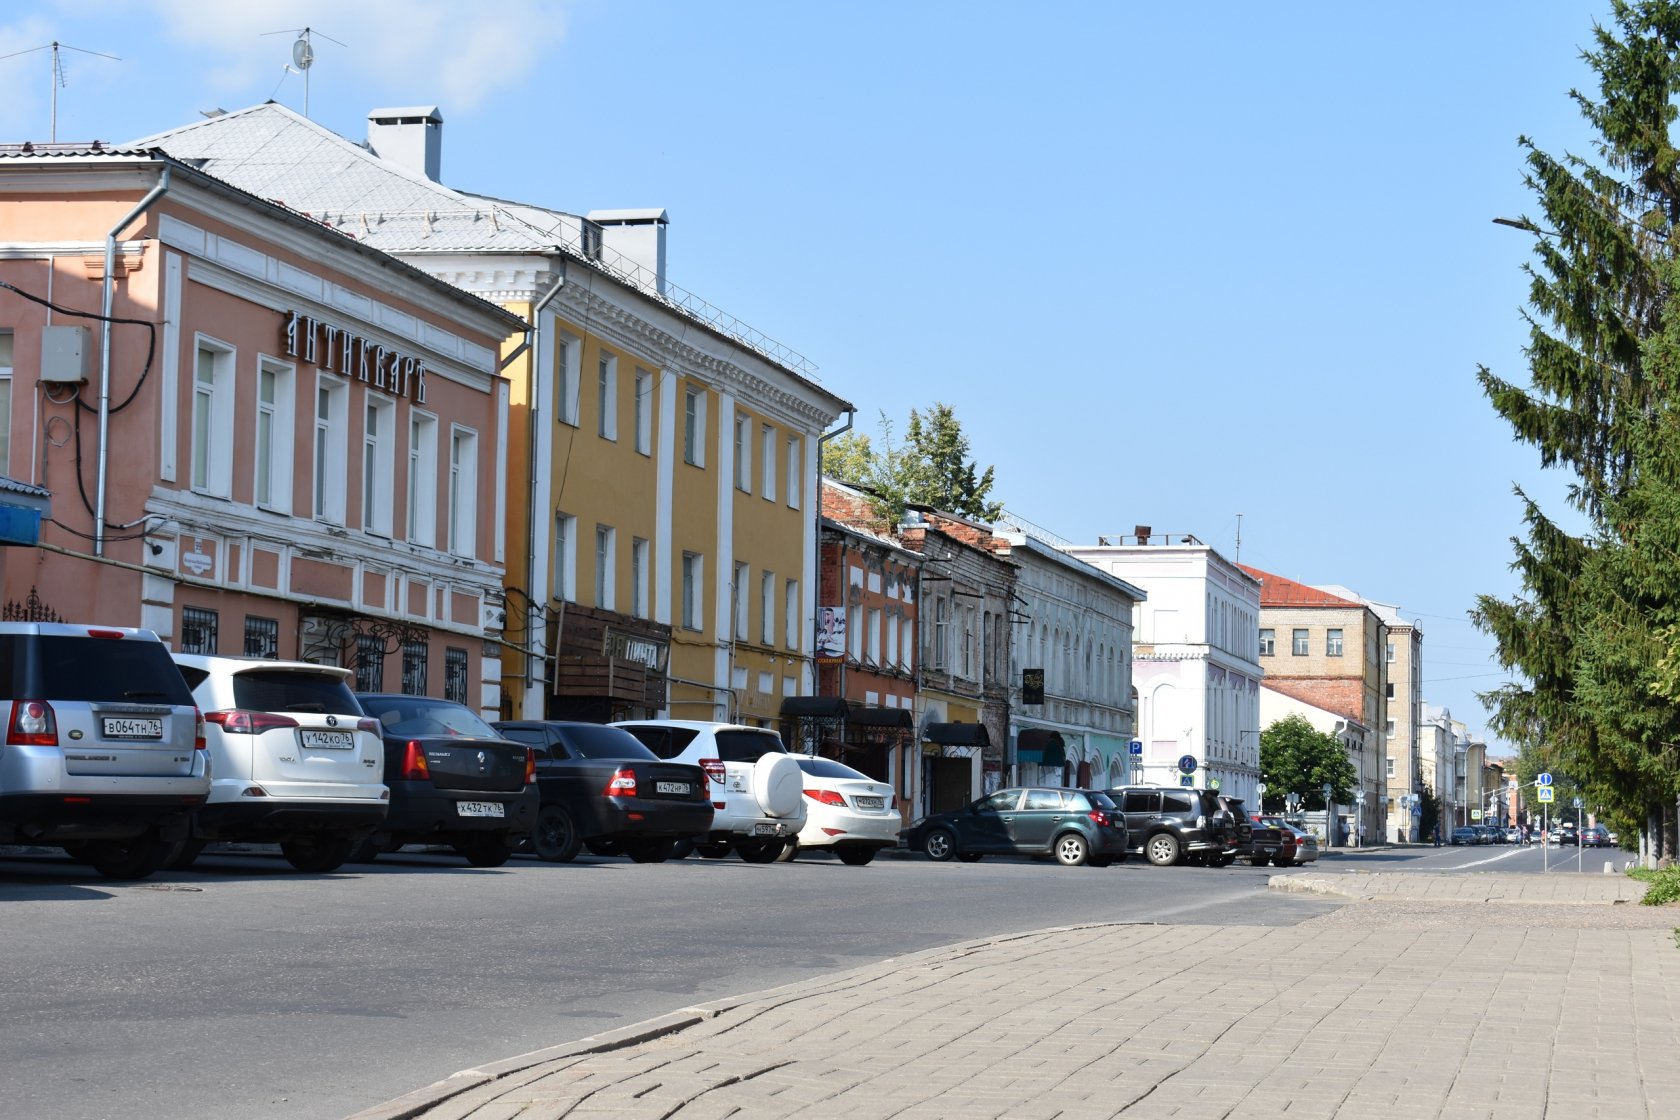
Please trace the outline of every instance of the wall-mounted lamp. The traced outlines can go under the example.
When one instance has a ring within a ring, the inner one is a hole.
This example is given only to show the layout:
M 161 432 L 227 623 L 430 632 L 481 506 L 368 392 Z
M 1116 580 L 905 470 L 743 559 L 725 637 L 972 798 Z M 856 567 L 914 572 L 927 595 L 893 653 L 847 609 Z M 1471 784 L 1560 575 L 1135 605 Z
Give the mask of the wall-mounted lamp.
M 164 550 L 162 545 L 154 541 L 148 541 L 147 544 L 152 556 L 158 556 L 162 554 Z

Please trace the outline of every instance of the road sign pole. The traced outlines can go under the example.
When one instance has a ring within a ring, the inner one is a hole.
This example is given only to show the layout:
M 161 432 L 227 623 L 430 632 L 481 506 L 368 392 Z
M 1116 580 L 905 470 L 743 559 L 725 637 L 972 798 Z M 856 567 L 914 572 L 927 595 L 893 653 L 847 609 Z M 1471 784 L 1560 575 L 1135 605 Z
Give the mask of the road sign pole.
M 1543 874 L 1549 873 L 1549 802 L 1542 802 L 1543 816 L 1542 838 L 1543 860 Z

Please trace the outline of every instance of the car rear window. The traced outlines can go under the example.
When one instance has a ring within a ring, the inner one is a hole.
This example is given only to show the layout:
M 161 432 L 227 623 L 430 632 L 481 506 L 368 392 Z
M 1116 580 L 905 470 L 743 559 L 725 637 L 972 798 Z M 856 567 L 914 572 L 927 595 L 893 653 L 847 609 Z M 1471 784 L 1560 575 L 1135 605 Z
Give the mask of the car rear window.
M 826 758 L 798 756 L 797 761 L 802 770 L 815 777 L 837 779 L 872 780 L 868 776 L 850 767 Z
M 657 760 L 657 756 L 632 735 L 620 728 L 593 725 L 567 727 L 559 729 L 561 739 L 574 756 L 592 759 L 620 759 Z
M 1192 808 L 1189 798 L 1174 793 L 1164 793 L 1162 797 L 1163 805 L 1162 811 L 1168 813 L 1181 812 L 1187 812 Z
M 393 735 L 418 737 L 455 735 L 467 737 L 500 738 L 499 734 L 475 713 L 461 705 L 422 697 L 405 697 L 384 696 L 377 698 L 369 698 L 364 706 L 369 714 L 381 721 L 385 731 Z
M 250 711 L 308 713 L 361 716 L 362 710 L 344 679 L 338 675 L 315 672 L 257 669 L 237 672 L 233 677 L 233 694 L 236 707 Z
M 1089 803 L 1088 808 L 1111 810 L 1119 808 L 1114 801 L 1106 793 L 1095 791 L 1086 791 L 1081 796 Z
M 670 728 L 654 725 L 635 725 L 620 728 L 634 737 L 645 746 L 659 759 L 668 760 L 678 757 L 697 734 L 695 730 L 687 728 Z
M 778 735 L 772 731 L 759 731 L 740 729 L 718 730 L 715 734 L 719 760 L 740 763 L 755 762 L 764 755 L 770 753 L 787 753 Z
M 88 638 L 59 635 L 16 634 L 0 636 L 0 681 L 9 685 L 9 697 L 53 701 L 193 705 L 190 689 L 163 644 L 155 640 Z

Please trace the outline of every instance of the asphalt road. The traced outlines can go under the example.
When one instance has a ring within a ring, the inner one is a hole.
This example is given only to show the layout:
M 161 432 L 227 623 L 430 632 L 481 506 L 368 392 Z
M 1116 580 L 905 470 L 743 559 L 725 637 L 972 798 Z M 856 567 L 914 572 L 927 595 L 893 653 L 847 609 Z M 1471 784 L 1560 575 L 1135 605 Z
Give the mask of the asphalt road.
M 563 867 L 519 858 L 500 870 L 470 870 L 457 858 L 405 852 L 344 874 L 302 877 L 273 856 L 208 854 L 195 872 L 162 874 L 140 884 L 112 885 L 58 856 L 0 857 L 0 937 L 5 945 L 0 1007 L 0 1115 L 41 1120 L 341 1117 L 471 1066 L 586 1036 L 694 1003 L 762 989 L 965 939 L 1089 922 L 1129 921 L 1261 926 L 1293 924 L 1335 906 L 1329 902 L 1265 890 L 1270 869 L 1153 868 L 1136 860 L 1106 869 L 1066 869 L 1040 861 L 991 859 L 971 865 L 885 857 L 862 869 L 820 859 L 754 867 L 734 859 L 649 865 L 586 857 Z
M 1535 873 L 1602 874 L 1607 862 L 1619 874 L 1634 857 L 1632 853 L 1612 848 L 1588 848 L 1583 850 L 1571 845 L 1543 847 L 1536 845 L 1482 845 L 1375 849 L 1365 853 L 1355 850 L 1339 853 L 1325 862 L 1333 862 L 1338 870 L 1385 871 L 1497 871 L 1503 873 Z

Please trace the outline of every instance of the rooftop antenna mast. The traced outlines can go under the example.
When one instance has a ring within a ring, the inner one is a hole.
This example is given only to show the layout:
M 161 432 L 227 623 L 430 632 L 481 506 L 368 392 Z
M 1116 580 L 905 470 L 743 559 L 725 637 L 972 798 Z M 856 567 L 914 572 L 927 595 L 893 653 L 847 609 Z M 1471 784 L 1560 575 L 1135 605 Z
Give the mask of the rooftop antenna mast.
M 1243 513 L 1239 512 L 1236 515 L 1237 524 L 1236 531 L 1235 553 L 1233 558 L 1233 562 L 1240 563 L 1241 532 Z
M 43 50 L 51 50 L 51 104 L 50 141 L 56 143 L 57 95 L 60 87 L 68 84 L 60 50 L 71 50 L 116 61 L 122 61 L 119 57 L 54 41 L 49 44 L 0 56 L 0 60 L 21 56 Z
M 316 35 L 340 46 L 347 46 L 309 26 L 299 29 L 287 29 L 263 34 L 270 35 L 295 33 L 299 36 L 292 44 L 292 62 L 285 67 L 288 72 L 296 71 L 303 74 L 305 81 L 304 116 L 309 118 L 309 70 L 315 58 L 312 37 Z

